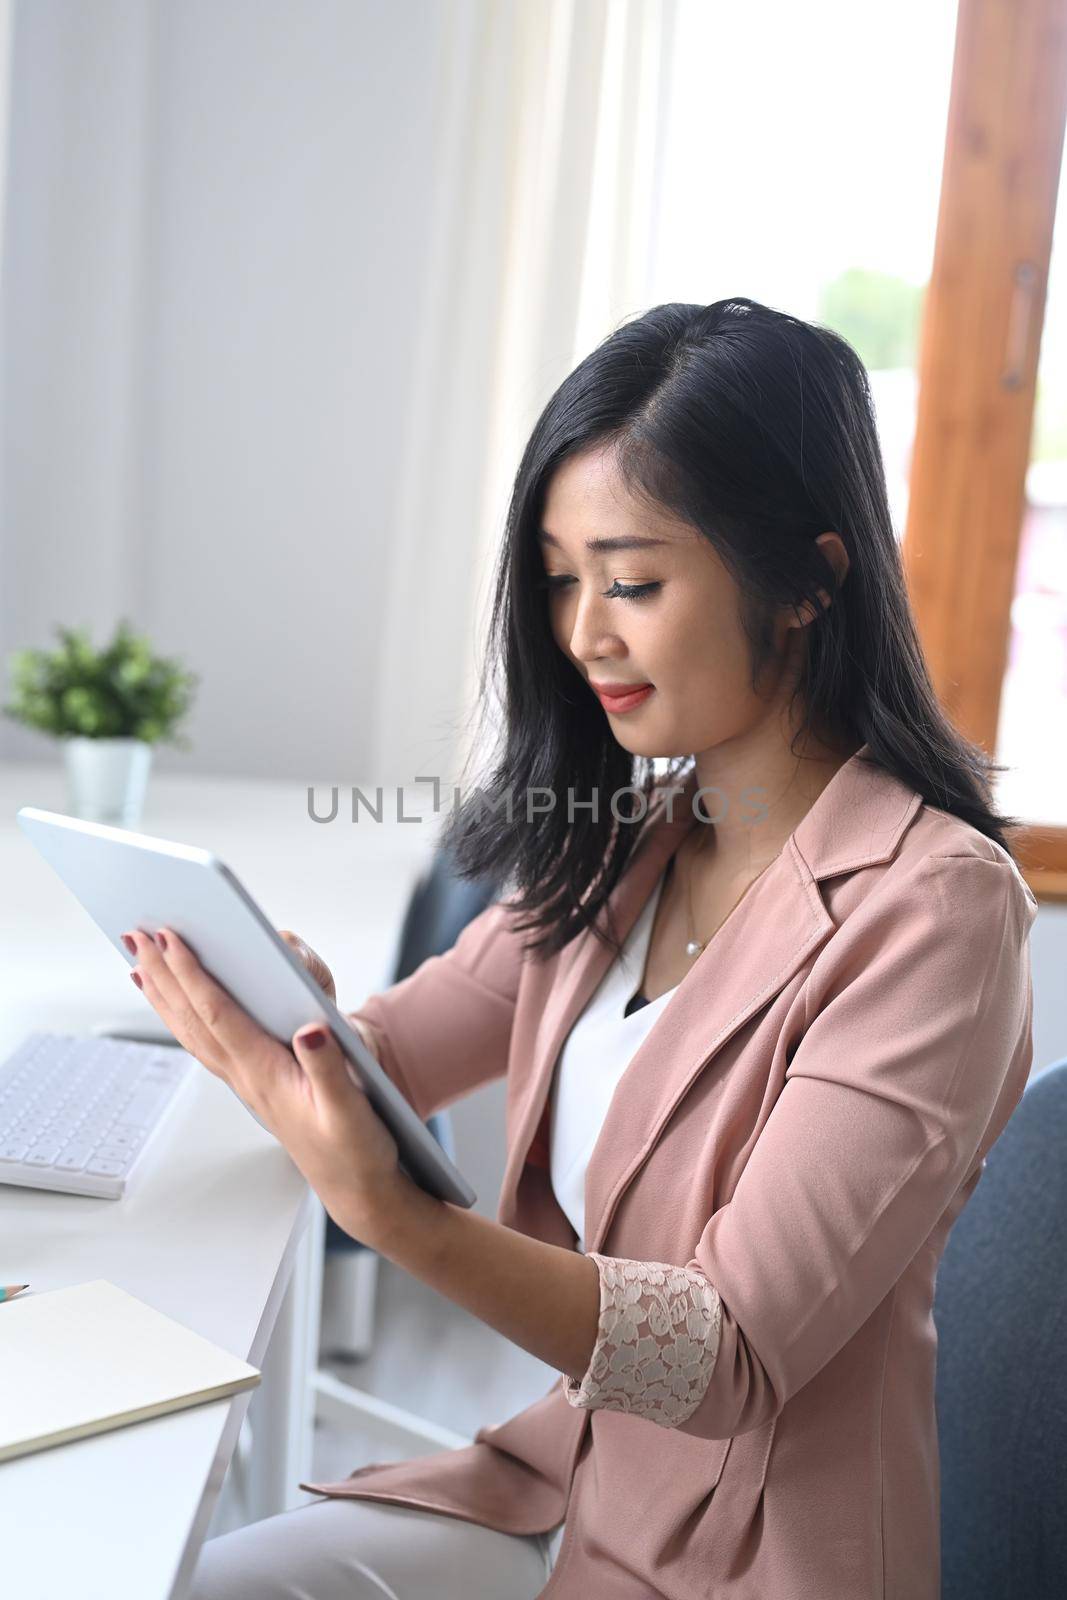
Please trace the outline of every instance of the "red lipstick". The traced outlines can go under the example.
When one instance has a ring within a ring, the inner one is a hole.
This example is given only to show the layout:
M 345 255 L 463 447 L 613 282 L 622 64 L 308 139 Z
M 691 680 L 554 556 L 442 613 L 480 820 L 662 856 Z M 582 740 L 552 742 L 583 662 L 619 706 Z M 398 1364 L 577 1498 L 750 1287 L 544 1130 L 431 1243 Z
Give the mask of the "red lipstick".
M 590 687 L 594 690 L 606 712 L 613 714 L 619 714 L 630 710 L 641 704 L 654 690 L 654 685 L 647 683 L 628 684 L 598 683 L 590 681 Z

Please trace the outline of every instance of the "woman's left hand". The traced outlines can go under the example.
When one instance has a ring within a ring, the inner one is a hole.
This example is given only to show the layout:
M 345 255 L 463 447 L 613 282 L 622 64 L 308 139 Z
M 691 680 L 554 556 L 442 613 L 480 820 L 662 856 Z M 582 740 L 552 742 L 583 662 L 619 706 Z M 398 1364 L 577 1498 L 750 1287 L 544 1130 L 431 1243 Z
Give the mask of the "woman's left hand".
M 348 1070 L 345 1058 L 326 1023 L 308 1025 L 293 1035 L 291 1050 L 262 1029 L 205 970 L 179 936 L 166 927 L 154 938 L 137 929 L 122 936 L 128 950 L 139 959 L 131 975 L 179 1044 L 232 1089 L 286 1149 L 335 1221 L 360 1242 L 374 1247 L 378 1232 L 395 1207 L 399 1190 L 411 1183 L 399 1169 L 397 1144 Z

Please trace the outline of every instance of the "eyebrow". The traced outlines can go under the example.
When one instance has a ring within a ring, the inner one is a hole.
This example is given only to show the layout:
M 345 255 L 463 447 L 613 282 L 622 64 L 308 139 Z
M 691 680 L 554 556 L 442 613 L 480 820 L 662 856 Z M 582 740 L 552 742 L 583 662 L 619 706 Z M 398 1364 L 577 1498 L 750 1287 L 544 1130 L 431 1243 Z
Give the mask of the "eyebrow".
M 592 553 L 604 554 L 627 550 L 642 549 L 663 546 L 669 541 L 649 536 L 618 536 L 611 538 L 590 538 L 585 541 L 585 548 Z M 538 532 L 539 541 L 561 548 L 560 542 L 553 534 L 543 529 Z

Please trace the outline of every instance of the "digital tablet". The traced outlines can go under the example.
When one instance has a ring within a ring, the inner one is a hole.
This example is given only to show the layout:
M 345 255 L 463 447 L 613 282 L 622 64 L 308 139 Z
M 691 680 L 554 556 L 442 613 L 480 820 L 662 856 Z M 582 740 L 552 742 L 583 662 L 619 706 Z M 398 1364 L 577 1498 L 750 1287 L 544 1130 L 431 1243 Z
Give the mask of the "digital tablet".
M 397 1142 L 400 1162 L 410 1178 L 433 1196 L 469 1208 L 477 1195 L 368 1049 L 357 1031 L 321 989 L 227 865 L 209 851 L 33 807 L 22 807 L 17 814 L 18 824 L 114 946 L 129 968 L 136 964 L 122 942 L 121 933 L 133 927 L 153 935 L 162 926 L 174 928 L 209 973 L 262 1028 L 288 1047 L 295 1032 L 313 1022 L 325 1023 L 336 1037 L 354 1078 Z

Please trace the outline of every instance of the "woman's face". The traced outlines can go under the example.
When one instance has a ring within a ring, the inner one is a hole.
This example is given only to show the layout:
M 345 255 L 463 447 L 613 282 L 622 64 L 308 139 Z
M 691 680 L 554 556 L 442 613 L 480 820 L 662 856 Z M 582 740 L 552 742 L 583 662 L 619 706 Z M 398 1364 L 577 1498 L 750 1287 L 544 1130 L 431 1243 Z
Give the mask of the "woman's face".
M 769 667 L 770 699 L 756 697 L 751 688 L 748 646 L 740 624 L 738 586 L 708 541 L 689 524 L 634 499 L 624 485 L 609 444 L 567 459 L 555 472 L 547 489 L 541 546 L 546 577 L 548 613 L 555 641 L 591 688 L 651 685 L 651 691 L 627 701 L 600 700 L 616 739 L 631 753 L 648 758 L 699 753 L 749 730 L 758 722 L 777 715 L 776 707 L 791 686 L 782 673 L 777 684 Z M 783 619 L 778 648 L 787 641 L 789 622 Z M 593 541 L 609 541 L 610 548 L 588 546 Z

